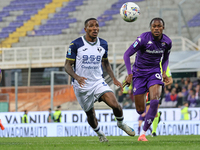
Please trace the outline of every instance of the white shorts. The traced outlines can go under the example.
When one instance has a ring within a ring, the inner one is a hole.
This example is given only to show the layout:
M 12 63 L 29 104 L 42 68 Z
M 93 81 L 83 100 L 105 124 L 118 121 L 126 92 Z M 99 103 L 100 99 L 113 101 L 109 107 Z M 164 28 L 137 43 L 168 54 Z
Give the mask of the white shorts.
M 82 108 L 85 112 L 89 111 L 94 106 L 94 102 L 98 101 L 98 100 L 104 93 L 109 92 L 113 92 L 113 91 L 105 81 L 106 80 L 102 79 L 90 85 L 90 88 L 87 87 L 87 91 L 85 90 L 83 90 L 79 87 L 74 87 L 74 91 L 77 99 Z

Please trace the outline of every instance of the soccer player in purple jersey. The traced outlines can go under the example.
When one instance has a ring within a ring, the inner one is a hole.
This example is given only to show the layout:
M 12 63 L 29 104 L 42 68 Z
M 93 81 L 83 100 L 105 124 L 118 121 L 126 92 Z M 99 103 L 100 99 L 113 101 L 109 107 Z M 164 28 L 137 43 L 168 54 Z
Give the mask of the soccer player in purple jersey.
M 159 99 L 161 95 L 162 90 L 162 86 L 164 86 L 164 82 L 170 82 L 166 75 L 166 71 L 168 64 L 168 59 L 170 51 L 172 44 L 171 39 L 163 33 L 164 25 L 165 25 L 163 19 L 159 18 L 155 18 L 151 20 L 150 25 L 151 32 L 146 32 L 141 34 L 137 39 L 127 50 L 124 54 L 124 59 L 128 74 L 126 80 L 122 86 L 129 86 L 133 82 L 133 92 L 135 99 L 135 104 L 138 114 L 142 114 L 145 110 L 145 104 L 146 92 L 150 92 L 150 107 L 145 119 L 145 124 L 144 122 L 143 130 L 140 134 L 138 141 L 148 141 L 145 136 L 147 130 L 151 125 L 156 115 L 159 102 Z M 130 57 L 137 52 L 135 62 L 131 71 Z M 159 62 L 162 60 L 163 75 L 161 74 Z

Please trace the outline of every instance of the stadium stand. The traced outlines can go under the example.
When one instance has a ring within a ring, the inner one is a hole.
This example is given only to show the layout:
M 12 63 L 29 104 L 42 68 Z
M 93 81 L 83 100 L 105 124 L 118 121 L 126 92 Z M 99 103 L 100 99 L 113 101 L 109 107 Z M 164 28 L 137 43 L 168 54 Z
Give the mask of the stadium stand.
M 8 16 L 3 18 L 8 21 L 9 25 L 3 28 L 5 32 L 2 31 L 1 38 L 7 37 L 10 32 L 14 32 L 8 36 L 12 37 L 1 42 L 6 47 L 14 47 L 35 46 L 58 45 L 68 45 L 71 41 L 71 40 L 84 33 L 83 27 L 83 23 L 86 18 L 91 17 L 95 17 L 99 19 L 101 28 L 100 36 L 104 38 L 109 42 L 122 41 L 131 41 L 135 39 L 139 34 L 147 30 L 149 25 L 149 21 L 154 17 L 162 16 L 166 22 L 167 28 L 165 29 L 165 33 L 171 36 L 177 36 L 178 32 L 178 16 L 179 18 L 178 4 L 179 0 L 161 1 L 155 0 L 157 1 L 134 0 L 141 8 L 141 17 L 135 22 L 133 24 L 124 22 L 121 18 L 119 14 L 119 9 L 124 2 L 127 2 L 124 0 L 96 1 L 94 2 L 91 0 L 80 0 L 82 1 L 71 0 L 70 2 L 64 1 L 49 0 L 37 1 L 35 2 L 31 0 L 30 2 L 34 3 L 34 5 L 27 3 L 23 3 L 23 7 L 17 9 L 29 9 L 22 11 L 17 11 L 17 13 L 12 13 L 16 16 Z M 187 21 L 199 11 L 197 7 L 193 7 L 193 11 L 189 13 L 185 13 L 184 15 Z M 13 1 L 3 10 L 10 10 L 9 12 L 10 14 L 13 7 L 19 1 Z M 198 0 L 193 0 L 193 2 L 183 5 L 185 10 L 190 7 Z M 189 37 L 187 32 L 185 28 L 182 29 L 184 37 Z M 23 24 L 18 22 L 21 18 L 25 22 L 23 26 L 19 26 Z M 38 10 L 38 13 L 29 6 L 34 7 Z M 34 18 L 38 20 L 32 25 Z M 135 32 L 129 32 L 130 28 Z M 92 14 L 87 11 L 85 10 L 90 10 Z M 44 7 L 44 1 L 47 4 Z M 16 26 L 19 28 L 15 31 Z M 107 5 L 100 5 L 104 3 Z M 8 20 L 15 20 L 9 22 Z M 4 11 L 4 12 L 8 13 L 8 11 Z M 17 39 L 16 35 L 19 35 Z M 184 26 L 183 20 L 182 25 Z M 155 8 L 153 10 L 150 8 Z M 39 20 L 37 19 L 39 16 Z M 11 44 L 4 44 L 9 43 Z
M 193 18 L 188 21 L 188 26 L 191 27 L 195 27 L 200 26 L 200 11 L 198 14 L 193 17 Z

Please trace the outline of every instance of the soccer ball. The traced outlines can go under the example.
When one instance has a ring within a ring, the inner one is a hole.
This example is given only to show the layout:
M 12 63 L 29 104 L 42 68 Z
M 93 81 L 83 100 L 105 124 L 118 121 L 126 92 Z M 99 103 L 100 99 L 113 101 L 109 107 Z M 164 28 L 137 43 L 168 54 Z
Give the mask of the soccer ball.
M 123 20 L 127 21 L 128 22 L 132 22 L 136 21 L 140 14 L 140 9 L 138 5 L 132 2 L 126 2 L 128 3 L 124 3 L 120 9 L 120 14 Z

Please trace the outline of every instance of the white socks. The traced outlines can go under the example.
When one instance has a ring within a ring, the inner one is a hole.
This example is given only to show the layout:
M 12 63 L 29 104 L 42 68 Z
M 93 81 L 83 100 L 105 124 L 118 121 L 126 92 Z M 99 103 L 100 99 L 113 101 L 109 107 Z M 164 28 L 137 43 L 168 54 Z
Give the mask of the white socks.
M 98 135 L 103 135 L 104 134 L 103 131 L 102 132 L 99 125 L 94 129 L 93 129 L 97 134 Z
M 145 136 L 146 132 L 147 131 L 142 130 L 142 133 L 141 131 L 140 135 L 144 134 Z
M 117 121 L 117 125 L 120 126 L 124 125 L 123 124 L 123 121 L 124 117 L 123 116 L 121 117 L 116 117 Z

